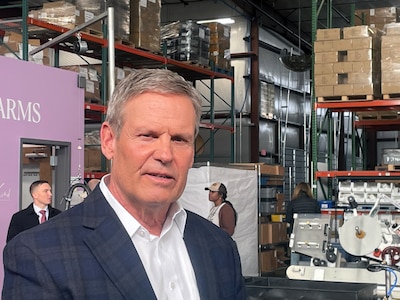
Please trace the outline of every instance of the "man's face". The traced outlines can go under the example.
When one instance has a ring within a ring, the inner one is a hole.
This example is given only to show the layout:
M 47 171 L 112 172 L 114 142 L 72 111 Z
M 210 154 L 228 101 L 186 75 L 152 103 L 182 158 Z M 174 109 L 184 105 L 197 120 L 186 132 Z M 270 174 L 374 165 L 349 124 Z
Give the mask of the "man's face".
M 111 190 L 119 200 L 135 207 L 164 206 L 177 200 L 182 193 L 186 184 L 188 169 L 192 166 L 194 157 L 195 123 L 196 118 L 194 108 L 189 98 L 180 95 L 152 93 L 148 92 L 135 97 L 126 103 L 124 111 L 124 123 L 118 139 L 106 122 L 102 126 L 102 149 L 104 154 L 108 159 L 112 159 Z
M 33 201 L 38 207 L 43 208 L 46 206 L 51 204 L 52 200 L 52 191 L 51 187 L 48 183 L 44 183 L 37 186 L 36 187 L 32 192 Z

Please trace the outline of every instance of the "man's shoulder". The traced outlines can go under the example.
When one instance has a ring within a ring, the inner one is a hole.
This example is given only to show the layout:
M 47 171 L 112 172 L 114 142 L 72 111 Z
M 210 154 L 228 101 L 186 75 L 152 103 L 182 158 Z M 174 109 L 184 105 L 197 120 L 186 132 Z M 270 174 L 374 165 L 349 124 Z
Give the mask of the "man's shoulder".
M 194 232 L 199 233 L 197 234 L 208 236 L 209 239 L 212 235 L 212 237 L 216 237 L 217 239 L 227 237 L 225 238 L 230 238 L 230 237 L 227 233 L 217 226 L 208 220 L 197 214 L 193 212 L 189 211 L 187 211 L 187 224 L 186 228 L 191 231 Z
M 32 202 L 29 206 L 21 210 L 18 210 L 20 211 L 14 213 L 13 215 L 14 219 L 16 217 L 24 216 L 31 213 L 34 213 L 33 206 Z

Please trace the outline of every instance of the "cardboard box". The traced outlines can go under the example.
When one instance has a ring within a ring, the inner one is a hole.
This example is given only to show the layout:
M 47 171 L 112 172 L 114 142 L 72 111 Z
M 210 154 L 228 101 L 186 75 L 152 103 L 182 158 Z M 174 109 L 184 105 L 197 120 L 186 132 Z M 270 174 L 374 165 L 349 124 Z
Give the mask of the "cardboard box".
M 372 80 L 372 76 L 371 72 L 364 73 L 360 72 L 355 72 L 353 73 L 348 73 L 348 82 L 352 84 L 369 84 L 373 83 Z M 354 85 L 353 88 L 354 90 Z
M 260 173 L 263 175 L 284 176 L 284 167 L 280 165 L 270 165 L 263 163 L 231 163 L 230 165 L 246 169 L 255 169 L 260 168 Z
M 316 97 L 320 97 L 333 96 L 334 94 L 334 89 L 333 91 L 334 86 L 315 86 L 315 93 Z
M 154 52 L 160 52 L 160 41 L 161 43 L 160 28 L 161 0 L 148 1 L 132 0 L 130 3 L 130 35 L 129 39 L 135 46 Z
M 278 243 L 281 242 L 287 241 L 287 223 L 285 222 L 281 222 L 279 223 L 264 223 L 260 224 L 259 233 L 259 242 L 261 245 Z
M 323 52 L 315 53 L 315 64 L 334 63 L 339 61 L 339 55 L 338 51 L 333 51 L 329 52 Z
M 337 40 L 341 39 L 342 33 L 341 29 L 339 28 L 332 28 L 330 29 L 317 29 L 316 38 L 317 41 L 320 41 L 325 40 L 323 41 L 330 40 Z
M 340 62 L 333 64 L 333 72 L 336 73 L 348 73 L 353 72 L 353 63 L 351 62 Z
M 386 35 L 381 37 L 381 47 L 382 49 L 394 47 L 394 48 L 398 48 L 400 44 L 400 36 L 394 35 Z
M 371 83 L 369 84 L 353 84 L 353 94 L 351 95 L 378 95 L 379 93 L 379 91 L 377 91 L 378 85 Z
M 363 38 L 371 36 L 375 34 L 375 31 L 372 29 L 367 25 L 359 25 L 361 26 L 357 26 L 345 27 L 343 29 L 343 38 L 346 39 L 352 39 Z
M 276 202 L 276 212 L 281 213 L 286 211 L 286 207 L 285 196 L 283 193 L 277 193 L 276 196 L 277 201 Z
M 329 74 L 315 75 L 314 79 L 314 83 L 316 86 L 333 85 L 338 84 L 338 74 L 334 73 Z
M 352 48 L 352 40 L 350 39 L 344 40 L 346 39 L 342 39 L 340 40 L 334 41 L 332 47 L 331 51 L 333 50 L 340 51 L 344 51 L 351 50 Z
M 358 50 L 353 50 L 347 51 L 347 60 L 353 62 L 359 61 L 363 61 L 372 60 L 372 49 L 360 49 Z
M 277 269 L 278 268 L 278 264 L 276 252 L 275 250 L 267 250 L 259 253 L 259 262 L 260 272 L 262 273 L 271 272 Z
M 388 61 L 394 58 L 399 58 L 400 56 L 400 52 L 397 47 L 389 47 L 387 48 L 382 48 L 381 53 L 381 60 L 384 61 Z
M 373 44 L 373 37 L 364 37 L 362 38 L 354 38 L 350 40 L 352 45 L 351 49 L 353 50 L 364 49 L 372 49 L 374 45 Z
M 341 84 L 333 87 L 333 96 L 349 96 L 353 95 L 353 85 L 351 84 Z
M 90 103 L 100 103 L 101 101 L 101 91 L 98 73 L 96 69 L 97 68 L 93 68 L 84 66 L 72 65 L 74 66 L 65 66 L 61 68 L 79 73 L 80 76 L 86 79 L 85 94 L 85 102 Z
M 400 35 L 400 23 L 389 23 L 384 26 L 384 30 L 386 34 L 386 36 L 390 36 L 395 35 L 395 36 Z
M 374 65 L 373 61 L 360 61 L 358 62 L 352 62 L 353 67 L 353 71 L 352 72 L 368 73 L 372 74 L 372 73 L 374 70 Z
M 382 82 L 381 86 L 382 94 L 395 94 L 400 93 L 400 86 L 398 82 Z
M 321 52 L 328 52 L 332 51 L 334 42 L 329 40 L 328 41 L 322 40 L 320 41 L 315 41 L 314 44 L 314 53 Z
M 5 43 L 9 43 L 13 42 L 22 43 L 23 41 L 23 37 L 21 33 L 12 31 L 6 31 L 3 38 L 3 42 Z M 40 39 L 28 39 L 28 44 L 32 46 L 39 46 L 40 44 Z
M 76 6 L 66 1 L 57 1 L 53 2 L 47 2 L 43 3 L 43 8 L 35 11 L 30 11 L 29 14 L 30 17 L 63 27 L 71 29 L 75 27 L 76 19 Z
M 84 154 L 84 165 L 85 171 L 89 172 L 102 171 L 109 172 L 110 170 L 110 161 L 106 160 L 106 170 L 102 170 L 102 153 L 100 147 L 101 146 L 94 146 L 86 147 L 85 145 Z
M 324 64 L 315 64 L 314 67 L 314 74 L 317 75 L 329 74 L 334 72 L 334 66 L 337 64 L 333 63 L 328 63 Z
M 386 24 L 398 21 L 398 12 L 396 7 L 380 7 L 382 8 L 368 9 L 360 9 L 355 11 L 355 25 L 368 25 L 372 28 L 383 30 Z
M 80 25 L 87 22 L 91 20 L 96 16 L 93 12 L 86 10 L 76 10 L 76 19 L 75 21 L 76 25 Z M 92 24 L 84 29 L 85 30 L 91 30 L 96 32 L 97 33 L 102 34 L 102 23 L 103 22 L 99 21 L 93 24 Z

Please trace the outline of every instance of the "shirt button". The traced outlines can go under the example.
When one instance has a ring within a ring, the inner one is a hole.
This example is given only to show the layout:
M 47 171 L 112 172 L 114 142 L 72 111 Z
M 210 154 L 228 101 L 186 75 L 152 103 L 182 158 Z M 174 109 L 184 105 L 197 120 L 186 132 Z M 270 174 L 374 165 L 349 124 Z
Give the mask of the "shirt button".
M 144 237 L 145 235 L 144 231 L 142 229 L 139 233 L 141 237 Z
M 175 283 L 174 282 L 171 282 L 170 281 L 169 286 L 172 291 L 175 287 Z

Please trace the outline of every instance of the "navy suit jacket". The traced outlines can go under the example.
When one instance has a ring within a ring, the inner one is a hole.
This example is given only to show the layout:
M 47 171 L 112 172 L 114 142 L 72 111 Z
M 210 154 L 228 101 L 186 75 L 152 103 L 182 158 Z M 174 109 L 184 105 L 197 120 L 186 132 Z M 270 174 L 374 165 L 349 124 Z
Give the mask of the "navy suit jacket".
M 15 236 L 21 232 L 31 228 L 39 224 L 39 216 L 35 213 L 32 202 L 28 207 L 15 213 L 12 217 L 9 227 L 7 237 L 7 242 Z M 48 208 L 49 214 L 49 219 L 61 213 L 61 211 L 57 209 L 52 207 L 49 204 Z
M 156 298 L 144 268 L 136 250 L 117 216 L 104 197 L 100 189 L 97 187 L 82 203 L 64 212 L 55 218 L 20 234 L 6 245 L 3 256 L 5 276 L 2 294 L 3 299 L 96 299 L 125 299 L 150 300 Z M 212 300 L 246 299 L 244 282 L 241 271 L 240 259 L 234 241 L 222 230 L 207 220 L 189 211 L 184 235 L 184 239 L 194 270 L 201 299 Z

